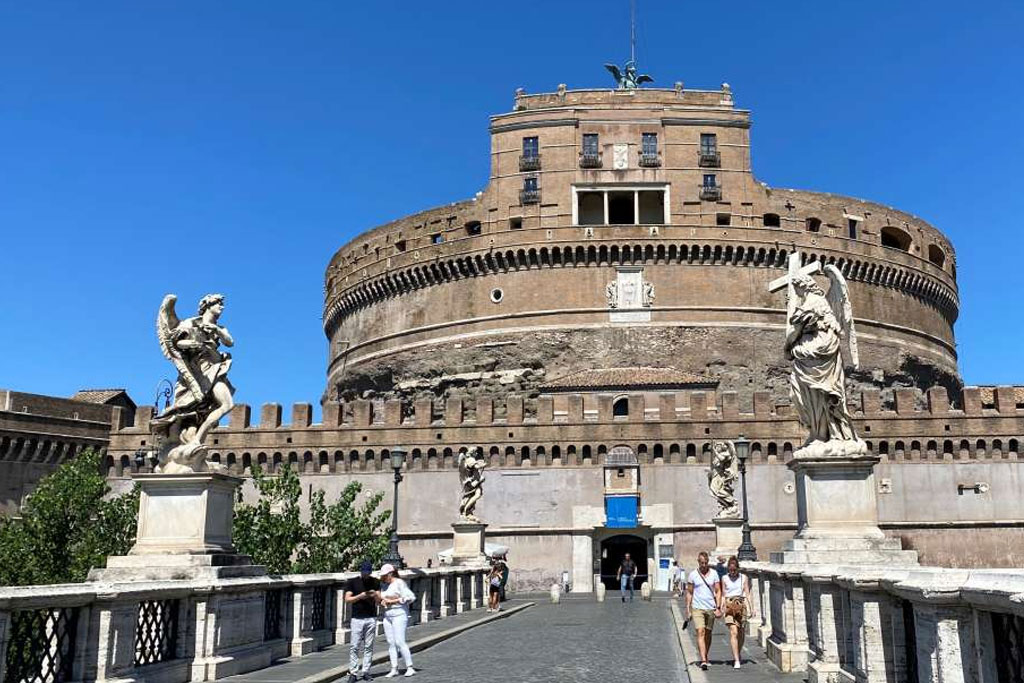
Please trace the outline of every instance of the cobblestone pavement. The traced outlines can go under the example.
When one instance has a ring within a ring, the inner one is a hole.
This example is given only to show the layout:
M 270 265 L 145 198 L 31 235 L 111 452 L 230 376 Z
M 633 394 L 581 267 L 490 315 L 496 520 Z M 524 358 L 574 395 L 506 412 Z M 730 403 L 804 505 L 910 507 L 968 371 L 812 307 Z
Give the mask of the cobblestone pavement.
M 599 604 L 589 597 L 585 599 L 568 599 L 557 605 L 543 602 L 507 619 L 475 628 L 413 656 L 418 681 L 490 683 L 547 682 L 584 682 L 675 683 L 688 681 L 671 613 L 667 601 L 621 603 L 618 599 Z M 373 669 L 375 677 L 387 672 L 387 665 Z

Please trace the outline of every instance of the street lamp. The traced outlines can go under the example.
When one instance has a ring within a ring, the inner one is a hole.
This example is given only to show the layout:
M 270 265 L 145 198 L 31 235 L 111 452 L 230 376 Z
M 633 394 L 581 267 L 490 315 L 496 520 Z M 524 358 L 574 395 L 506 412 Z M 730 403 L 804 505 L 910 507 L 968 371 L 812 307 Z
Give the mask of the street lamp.
M 403 478 L 401 472 L 406 456 L 406 451 L 399 446 L 390 451 L 390 457 L 391 465 L 394 471 L 394 489 L 391 532 L 388 551 L 382 561 L 391 565 L 400 570 L 405 567 L 404 560 L 398 550 L 399 539 L 397 531 L 398 517 L 398 487 Z
M 742 489 L 743 503 L 743 514 L 742 541 L 737 552 L 737 559 L 741 561 L 757 561 L 756 549 L 752 543 L 749 519 L 746 479 L 746 462 L 749 456 L 750 442 L 741 434 L 734 442 L 737 456 Z

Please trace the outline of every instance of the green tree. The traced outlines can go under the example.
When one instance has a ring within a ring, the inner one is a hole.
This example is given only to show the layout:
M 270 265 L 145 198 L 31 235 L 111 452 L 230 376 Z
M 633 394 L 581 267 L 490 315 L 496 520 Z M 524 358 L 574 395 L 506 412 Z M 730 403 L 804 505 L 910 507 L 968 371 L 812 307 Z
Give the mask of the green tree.
M 234 523 L 234 541 L 240 552 L 250 555 L 256 563 L 265 565 L 271 573 L 312 573 L 354 570 L 362 558 L 378 563 L 387 549 L 386 525 L 390 517 L 390 511 L 378 511 L 384 493 L 373 493 L 360 505 L 355 504 L 363 485 L 351 481 L 342 491 L 336 503 L 328 504 L 323 490 L 311 494 L 308 521 L 303 521 L 300 511 L 302 487 L 297 473 L 287 464 L 279 476 L 268 476 L 257 465 L 252 474 L 259 498 L 255 504 L 236 504 Z
M 0 585 L 27 585 L 78 582 L 85 579 L 90 568 L 103 565 L 108 555 L 126 554 L 134 542 L 138 507 L 138 488 L 120 496 L 108 496 L 111 490 L 101 472 L 102 453 L 89 450 L 68 461 L 42 480 L 23 506 L 19 517 L 0 517 Z

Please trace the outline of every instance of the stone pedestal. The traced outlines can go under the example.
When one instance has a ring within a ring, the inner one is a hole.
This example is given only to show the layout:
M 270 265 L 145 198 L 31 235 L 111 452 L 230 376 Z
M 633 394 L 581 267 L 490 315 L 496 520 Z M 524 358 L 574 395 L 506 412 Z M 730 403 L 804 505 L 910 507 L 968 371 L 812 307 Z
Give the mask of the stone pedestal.
M 713 563 L 717 557 L 722 556 L 728 558 L 737 554 L 738 549 L 742 542 L 742 535 L 743 519 L 738 517 L 717 517 L 712 519 L 716 533 L 716 546 L 711 554 Z
M 782 551 L 771 553 L 771 562 L 778 563 L 891 564 L 905 565 L 918 563 L 916 551 L 904 551 L 899 539 L 886 537 L 878 526 L 875 480 L 873 470 L 880 458 L 865 451 L 839 455 L 802 454 L 798 451 L 788 465 L 796 476 L 798 530 L 794 538 L 786 543 Z
M 236 489 L 243 483 L 241 478 L 218 472 L 181 474 L 138 474 L 133 478 L 141 487 L 136 543 L 126 556 L 109 556 L 106 569 L 92 569 L 89 580 L 157 580 L 254 576 L 265 574 L 265 567 L 252 564 L 248 556 L 238 554 L 232 543 L 233 509 Z
M 454 533 L 452 559 L 452 565 L 464 566 L 469 565 L 487 565 L 487 559 L 484 549 L 486 524 L 478 521 L 460 520 L 452 524 Z

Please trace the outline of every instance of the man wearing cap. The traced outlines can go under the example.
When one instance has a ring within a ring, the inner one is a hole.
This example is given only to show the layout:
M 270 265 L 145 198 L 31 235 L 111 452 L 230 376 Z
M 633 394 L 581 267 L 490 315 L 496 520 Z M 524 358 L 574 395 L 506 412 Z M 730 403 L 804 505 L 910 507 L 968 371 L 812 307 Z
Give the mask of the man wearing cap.
M 360 565 L 360 576 L 348 581 L 343 600 L 351 606 L 350 645 L 350 672 L 348 683 L 356 683 L 359 679 L 360 653 L 362 656 L 362 680 L 373 680 L 370 674 L 377 623 L 377 609 L 380 581 L 372 576 L 372 563 L 364 560 Z

